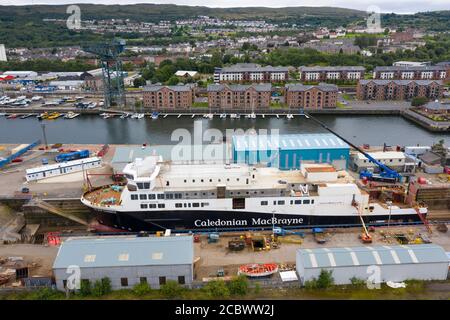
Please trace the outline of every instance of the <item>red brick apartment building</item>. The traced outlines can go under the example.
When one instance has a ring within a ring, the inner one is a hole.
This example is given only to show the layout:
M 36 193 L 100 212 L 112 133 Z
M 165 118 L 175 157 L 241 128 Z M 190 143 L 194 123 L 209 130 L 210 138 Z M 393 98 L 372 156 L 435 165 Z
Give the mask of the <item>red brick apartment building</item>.
M 357 87 L 357 98 L 361 100 L 409 100 L 415 97 L 425 97 L 429 99 L 437 99 L 442 97 L 443 93 L 443 82 L 440 80 L 360 80 Z
M 215 84 L 208 86 L 207 90 L 209 107 L 213 108 L 232 109 L 250 109 L 254 110 L 266 108 L 270 107 L 271 97 L 271 91 L 272 87 L 271 84 L 240 85 L 239 85 Z
M 193 87 L 190 85 L 182 85 L 168 86 L 154 85 L 144 86 L 143 102 L 144 108 L 149 108 L 153 110 L 164 109 L 187 109 L 191 107 L 193 102 L 194 96 Z
M 375 67 L 373 74 L 373 79 L 394 80 L 439 80 L 450 81 L 450 67 L 443 65 L 436 65 L 434 66 L 383 66 Z
M 319 109 L 328 108 L 334 108 L 336 107 L 338 92 L 338 88 L 336 85 L 321 83 L 317 85 L 289 84 L 285 86 L 286 95 L 285 93 L 286 100 L 286 104 L 291 108 Z

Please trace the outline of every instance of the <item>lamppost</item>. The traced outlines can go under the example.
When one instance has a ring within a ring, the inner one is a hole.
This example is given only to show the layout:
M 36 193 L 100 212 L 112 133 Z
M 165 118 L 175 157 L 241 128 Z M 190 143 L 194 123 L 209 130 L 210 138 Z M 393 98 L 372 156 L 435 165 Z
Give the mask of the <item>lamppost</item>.
M 41 127 L 43 132 L 43 136 L 45 145 L 45 150 L 49 149 L 48 148 L 48 144 L 47 142 L 46 131 L 45 132 L 46 125 L 43 123 L 41 123 Z
M 388 230 L 390 226 L 391 215 L 392 203 L 392 202 L 393 201 L 388 201 L 386 202 L 389 207 L 389 211 L 388 226 Z

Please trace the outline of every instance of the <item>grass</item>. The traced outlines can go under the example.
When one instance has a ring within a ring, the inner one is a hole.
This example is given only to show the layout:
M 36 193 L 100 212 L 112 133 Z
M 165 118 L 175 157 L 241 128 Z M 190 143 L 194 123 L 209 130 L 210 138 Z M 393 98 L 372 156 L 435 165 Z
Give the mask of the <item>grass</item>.
M 192 107 L 195 108 L 207 108 L 209 107 L 208 102 L 193 102 Z
M 427 282 L 414 280 L 406 281 L 407 288 L 393 289 L 384 284 L 382 284 L 380 289 L 369 290 L 363 285 L 332 286 L 326 289 L 307 289 L 298 287 L 288 288 L 267 288 L 263 289 L 255 288 L 248 288 L 246 295 L 230 295 L 228 299 L 281 299 L 285 298 L 294 299 L 350 299 L 354 300 L 363 299 L 431 299 L 436 298 L 427 288 L 427 284 L 433 282 Z M 150 290 L 144 294 L 137 295 L 132 289 L 124 289 L 115 291 L 100 297 L 72 295 L 68 299 L 76 299 L 91 300 L 95 299 L 108 300 L 143 300 L 168 299 L 160 290 Z M 64 293 L 50 290 L 39 290 L 37 291 L 32 291 L 12 293 L 0 295 L 0 300 L 58 300 L 67 299 Z M 211 298 L 210 294 L 202 289 L 183 289 L 175 299 L 198 300 L 205 300 Z M 445 281 L 442 283 L 450 283 L 450 281 Z
M 347 101 L 353 101 L 354 99 L 354 97 L 346 93 L 343 93 L 342 96 L 343 99 Z

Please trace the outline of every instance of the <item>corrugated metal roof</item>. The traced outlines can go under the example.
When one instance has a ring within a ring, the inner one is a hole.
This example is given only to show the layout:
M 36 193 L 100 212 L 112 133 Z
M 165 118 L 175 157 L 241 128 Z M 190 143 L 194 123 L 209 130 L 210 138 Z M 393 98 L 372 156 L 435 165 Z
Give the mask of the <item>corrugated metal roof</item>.
M 235 152 L 236 151 L 247 151 L 270 150 L 279 150 L 318 149 L 349 149 L 349 146 L 343 141 L 335 135 L 326 133 L 321 133 L 317 134 L 298 134 L 276 135 L 235 135 L 232 139 Z
M 404 264 L 419 263 L 429 263 L 448 262 L 448 258 L 443 248 L 433 244 L 424 244 L 420 245 L 400 246 L 349 247 L 343 248 L 330 248 L 298 249 L 298 256 L 303 262 L 304 268 L 327 268 L 332 267 L 355 266 Z
M 70 238 L 61 245 L 53 266 L 54 269 L 62 268 L 66 268 L 71 265 L 76 265 L 80 267 L 109 267 L 132 266 L 165 265 L 169 265 L 192 264 L 194 256 L 193 241 L 192 236 L 149 237 L 123 236 L 119 237 L 76 238 Z

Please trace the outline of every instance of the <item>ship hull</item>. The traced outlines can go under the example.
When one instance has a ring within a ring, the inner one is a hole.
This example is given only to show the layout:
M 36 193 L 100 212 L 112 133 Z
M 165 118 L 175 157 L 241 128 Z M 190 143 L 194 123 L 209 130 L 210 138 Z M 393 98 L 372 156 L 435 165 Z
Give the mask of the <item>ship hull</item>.
M 220 211 L 169 211 L 109 212 L 92 209 L 99 223 L 110 227 L 132 232 L 146 231 L 153 232 L 168 229 L 176 230 L 211 231 L 256 230 L 267 230 L 273 227 L 294 228 L 309 228 L 317 226 L 326 227 L 352 227 L 362 225 L 359 216 L 354 215 L 320 215 L 270 214 L 258 212 Z M 392 214 L 390 218 L 390 224 L 394 225 L 421 222 L 420 217 L 416 214 Z M 365 215 L 364 220 L 367 225 L 377 225 L 375 226 L 387 225 L 389 220 L 389 215 Z

